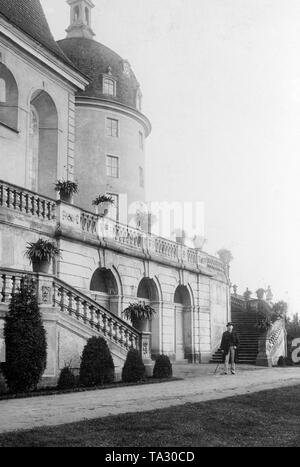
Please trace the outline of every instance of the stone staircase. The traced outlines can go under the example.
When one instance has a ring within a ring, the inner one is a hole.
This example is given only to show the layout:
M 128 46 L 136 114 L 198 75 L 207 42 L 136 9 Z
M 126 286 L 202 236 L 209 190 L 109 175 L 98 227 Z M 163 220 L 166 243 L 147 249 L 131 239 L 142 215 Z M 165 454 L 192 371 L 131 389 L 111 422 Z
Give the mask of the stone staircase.
M 52 336 L 48 344 L 48 353 L 55 362 L 56 370 L 51 371 L 51 379 L 58 377 L 59 370 L 64 366 L 67 358 L 72 361 L 73 370 L 78 369 L 80 365 L 80 357 L 84 343 L 92 336 L 101 336 L 105 338 L 112 353 L 117 374 L 124 364 L 129 348 L 138 349 L 142 355 L 145 365 L 150 367 L 150 334 L 141 332 L 134 328 L 127 322 L 120 318 L 85 294 L 55 276 L 51 275 L 0 267 L 0 330 L 12 296 L 26 276 L 36 288 L 38 301 L 42 314 L 42 318 L 45 325 L 52 323 L 47 329 L 48 334 Z M 60 334 L 59 343 L 55 341 Z
M 254 325 L 256 321 L 256 312 L 250 310 L 246 311 L 239 310 L 233 309 L 231 315 L 231 320 L 234 324 L 234 329 L 238 334 L 240 341 L 238 360 L 239 364 L 255 364 L 258 351 L 258 338 L 259 334 Z M 222 353 L 220 349 L 215 353 L 212 358 L 212 362 L 219 363 L 223 361 Z

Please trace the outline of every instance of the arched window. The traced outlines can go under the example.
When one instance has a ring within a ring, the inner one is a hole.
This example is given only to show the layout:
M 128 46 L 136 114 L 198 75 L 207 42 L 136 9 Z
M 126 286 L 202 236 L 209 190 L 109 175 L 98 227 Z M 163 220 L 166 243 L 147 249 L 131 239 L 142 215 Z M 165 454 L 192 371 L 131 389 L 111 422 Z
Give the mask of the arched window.
M 28 185 L 29 189 L 36 192 L 38 189 L 38 169 L 39 147 L 39 120 L 38 113 L 34 106 L 31 104 L 30 115 L 29 138 L 28 170 Z
M 113 79 L 106 77 L 104 77 L 103 80 L 103 94 L 113 96 L 117 95 L 116 94 L 116 87 L 115 82 Z
M 85 8 L 85 16 L 86 24 L 89 25 L 90 23 L 90 19 L 89 10 L 86 6 Z
M 6 101 L 6 83 L 4 79 L 0 78 L 0 101 L 1 103 L 5 103 Z
M 13 75 L 7 67 L 2 63 L 0 63 L 0 122 L 13 129 L 17 129 L 18 121 L 18 89 L 17 84 Z
M 29 148 L 27 152 L 27 170 L 26 187 L 43 195 L 53 197 L 54 195 L 54 182 L 57 178 L 58 156 L 58 143 L 59 139 L 58 116 L 56 106 L 51 96 L 41 89 L 34 92 L 31 98 L 31 102 L 28 127 L 29 133 Z
M 79 6 L 76 6 L 74 9 L 74 22 L 77 22 L 79 19 L 80 13 Z

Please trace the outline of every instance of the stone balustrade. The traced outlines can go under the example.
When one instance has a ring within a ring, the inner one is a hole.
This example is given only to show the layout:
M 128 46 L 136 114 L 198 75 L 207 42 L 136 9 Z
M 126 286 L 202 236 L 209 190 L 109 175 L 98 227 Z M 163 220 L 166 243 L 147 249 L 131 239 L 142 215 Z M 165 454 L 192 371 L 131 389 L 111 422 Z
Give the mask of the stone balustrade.
M 267 350 L 270 352 L 277 346 L 281 338 L 283 338 L 284 325 L 282 319 L 279 319 L 273 323 L 272 322 L 272 326 L 269 330 L 266 337 L 267 343 Z
M 56 201 L 46 197 L 42 196 L 30 191 L 2 181 L 0 179 L 0 206 L 6 208 L 31 216 L 36 217 L 42 220 L 55 221 L 56 215 Z
M 247 301 L 243 298 L 236 296 L 233 294 L 231 294 L 231 306 L 234 307 L 239 310 L 243 310 L 246 311 L 247 307 Z
M 273 323 L 269 329 L 261 334 L 258 340 L 258 353 L 256 361 L 256 364 L 265 366 L 266 365 L 270 367 L 274 364 L 276 364 L 279 356 L 285 355 L 285 328 L 284 319 L 278 319 Z
M 145 349 L 148 349 L 147 358 L 149 353 L 149 335 L 146 333 L 145 335 L 132 327 L 124 321 L 87 296 L 60 280 L 53 276 L 17 270 L 0 268 L 0 304 L 9 304 L 12 294 L 16 292 L 25 276 L 29 277 L 36 286 L 38 297 L 39 305 L 47 305 L 57 309 L 61 312 L 70 316 L 81 322 L 102 335 L 107 339 L 120 347 L 126 352 L 131 348 L 139 349 L 145 356 Z
M 92 240 L 97 243 L 102 242 L 104 246 L 115 248 L 119 247 L 130 249 L 132 254 L 138 254 L 146 257 L 187 268 L 211 275 L 218 273 L 227 274 L 227 268 L 222 261 L 199 250 L 182 245 L 175 242 L 114 221 L 97 215 L 61 201 L 55 201 L 22 188 L 0 181 L 0 206 L 35 218 L 42 221 L 46 220 L 56 225 L 56 232 L 63 231 L 66 236 L 76 235 L 77 239 Z

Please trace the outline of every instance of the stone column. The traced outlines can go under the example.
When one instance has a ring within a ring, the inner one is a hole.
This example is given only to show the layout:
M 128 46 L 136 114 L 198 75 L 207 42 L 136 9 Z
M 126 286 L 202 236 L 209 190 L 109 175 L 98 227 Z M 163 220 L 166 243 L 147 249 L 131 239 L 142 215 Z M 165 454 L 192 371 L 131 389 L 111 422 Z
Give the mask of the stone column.
M 267 351 L 267 344 L 266 335 L 265 335 L 258 337 L 258 353 L 256 359 L 256 365 L 259 366 L 272 367 L 272 360 L 268 352 Z
M 174 302 L 164 302 L 162 306 L 161 317 L 161 353 L 168 355 L 171 361 L 176 361 L 176 353 L 175 330 L 175 321 L 176 317 L 174 311 Z

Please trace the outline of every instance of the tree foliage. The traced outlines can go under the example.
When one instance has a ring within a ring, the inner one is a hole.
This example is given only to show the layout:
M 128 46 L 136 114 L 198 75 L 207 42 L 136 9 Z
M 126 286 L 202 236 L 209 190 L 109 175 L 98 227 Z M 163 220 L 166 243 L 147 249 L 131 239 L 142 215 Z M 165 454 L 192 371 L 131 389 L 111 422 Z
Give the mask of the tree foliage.
M 35 287 L 31 279 L 25 278 L 21 283 L 18 291 L 13 294 L 5 320 L 4 331 L 6 350 L 6 362 L 3 366 L 3 370 L 6 381 L 11 392 L 23 392 L 35 390 L 46 367 L 47 348 L 46 335 L 39 309 L 38 304 Z
M 297 313 L 290 317 L 286 317 L 286 325 L 287 337 L 288 341 L 292 340 L 295 338 L 300 337 L 300 321 L 298 313 Z
M 224 249 L 220 249 L 217 253 L 220 259 L 224 264 L 229 265 L 232 260 L 234 259 L 232 254 L 231 251 L 223 248 Z

